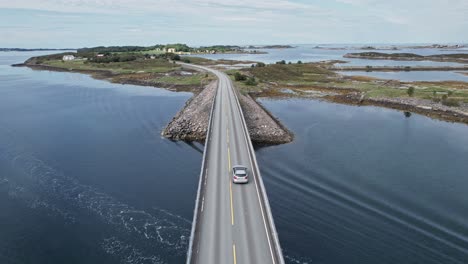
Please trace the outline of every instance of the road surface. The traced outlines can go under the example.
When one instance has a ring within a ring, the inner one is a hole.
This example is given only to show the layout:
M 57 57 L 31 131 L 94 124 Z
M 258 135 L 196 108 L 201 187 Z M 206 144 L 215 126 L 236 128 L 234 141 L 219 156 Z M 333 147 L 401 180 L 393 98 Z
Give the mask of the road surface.
M 243 126 L 244 121 L 234 91 L 231 80 L 223 73 L 212 69 L 200 67 L 217 75 L 219 81 L 217 93 L 213 108 L 211 128 L 207 142 L 205 161 L 200 181 L 198 212 L 196 219 L 196 228 L 187 263 L 218 264 L 222 263 L 263 264 L 279 264 L 283 263 L 281 252 L 275 245 L 275 230 L 268 218 L 265 202 L 262 198 L 262 186 L 257 175 L 253 169 L 256 165 L 250 154 L 249 142 Z M 249 168 L 249 184 L 233 184 L 231 168 L 235 165 L 243 165 Z

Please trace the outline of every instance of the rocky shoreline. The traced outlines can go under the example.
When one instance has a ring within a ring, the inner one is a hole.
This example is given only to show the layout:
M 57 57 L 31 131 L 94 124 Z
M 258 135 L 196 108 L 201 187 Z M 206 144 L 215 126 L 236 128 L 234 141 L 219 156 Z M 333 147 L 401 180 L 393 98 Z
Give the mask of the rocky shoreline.
M 261 145 L 274 145 L 292 142 L 294 138 L 292 133 L 284 126 L 267 110 L 259 103 L 250 96 L 239 94 L 239 101 L 243 111 L 247 126 L 252 142 Z
M 426 61 L 445 62 L 468 63 L 468 55 L 463 53 L 453 54 L 444 54 L 430 55 L 426 56 L 410 53 L 391 53 L 369 52 L 364 52 L 360 53 L 348 53 L 342 56 L 345 58 L 352 58 L 374 60 L 385 60 L 408 61 Z
M 376 106 L 394 109 L 402 111 L 415 113 L 423 115 L 443 121 L 456 122 L 468 124 L 468 112 L 463 110 L 468 108 L 467 104 L 461 107 L 448 107 L 438 103 L 432 102 L 431 100 L 427 100 L 414 98 L 364 98 L 360 93 L 354 93 L 350 94 L 328 96 L 324 98 L 333 102 L 354 105 L 363 105 Z
M 206 137 L 211 109 L 216 94 L 218 81 L 214 81 L 206 86 L 204 90 L 197 95 L 189 99 L 184 106 L 163 130 L 161 133 L 162 136 L 172 140 L 197 141 L 203 142 Z
M 138 76 L 123 76 L 119 74 L 116 74 L 108 70 L 94 70 L 72 69 L 68 69 L 46 65 L 40 64 L 36 64 L 22 63 L 20 64 L 13 64 L 12 67 L 26 67 L 30 68 L 34 70 L 45 70 L 61 72 L 73 72 L 85 74 L 89 75 L 96 79 L 102 80 L 106 80 L 113 83 L 126 84 L 131 84 L 135 85 L 157 87 L 162 88 L 173 91 L 180 92 L 190 92 L 199 93 L 201 89 L 204 85 L 190 85 L 176 84 L 161 82 L 156 82 L 150 81 L 158 76 L 158 74 L 147 73 L 135 74 Z

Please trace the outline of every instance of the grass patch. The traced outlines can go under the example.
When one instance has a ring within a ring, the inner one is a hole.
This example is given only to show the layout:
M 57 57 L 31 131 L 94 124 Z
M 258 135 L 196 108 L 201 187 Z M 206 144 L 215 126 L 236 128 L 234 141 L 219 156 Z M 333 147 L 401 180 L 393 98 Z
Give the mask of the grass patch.
M 146 60 L 139 60 L 124 62 L 98 63 L 89 62 L 82 60 L 67 61 L 57 60 L 44 61 L 42 64 L 66 69 L 81 70 L 88 70 L 93 71 L 97 70 L 108 71 L 119 74 L 124 74 L 140 72 L 157 73 L 163 73 L 172 71 L 181 68 L 178 65 L 170 63 L 166 60 L 162 59 L 150 59 Z
M 155 82 L 170 83 L 170 84 L 181 85 L 199 85 L 205 80 L 211 80 L 214 78 L 211 76 L 206 77 L 205 73 L 196 73 L 198 74 L 188 75 L 169 76 L 165 76 L 155 79 Z

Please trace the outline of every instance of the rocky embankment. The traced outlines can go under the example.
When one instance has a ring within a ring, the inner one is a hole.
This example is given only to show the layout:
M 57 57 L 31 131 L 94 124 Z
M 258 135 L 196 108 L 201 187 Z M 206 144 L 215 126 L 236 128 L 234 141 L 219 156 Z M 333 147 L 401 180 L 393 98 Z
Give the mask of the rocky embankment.
M 242 108 L 252 142 L 259 144 L 271 145 L 288 143 L 293 140 L 293 134 L 286 128 L 264 108 L 251 97 L 247 95 L 240 95 L 239 98 L 240 104 Z
M 188 100 L 182 110 L 181 109 L 172 120 L 163 130 L 161 134 L 165 137 L 174 140 L 197 141 L 204 141 L 207 131 L 209 121 L 209 117 L 214 98 L 215 98 L 217 87 L 217 80 L 207 85 L 205 89 L 197 95 Z
M 165 137 L 174 140 L 197 141 L 205 141 L 211 108 L 216 94 L 217 86 L 217 82 L 212 82 L 200 93 L 189 100 L 184 107 L 172 120 L 164 129 L 161 134 Z M 251 139 L 253 143 L 267 145 L 271 145 L 287 143 L 293 140 L 292 134 L 254 100 L 249 96 L 240 95 L 239 98 Z

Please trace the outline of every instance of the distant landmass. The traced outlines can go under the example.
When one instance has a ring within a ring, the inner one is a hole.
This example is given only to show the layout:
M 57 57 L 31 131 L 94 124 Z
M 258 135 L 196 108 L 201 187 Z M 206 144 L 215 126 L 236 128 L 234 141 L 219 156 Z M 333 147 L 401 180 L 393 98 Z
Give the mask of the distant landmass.
M 294 46 L 288 45 L 271 45 L 255 46 L 251 45 L 246 48 L 251 49 L 281 49 L 294 48 Z
M 49 48 L 34 48 L 30 49 L 22 48 L 0 48 L 0 51 L 34 51 L 59 51 L 72 50 L 76 50 L 72 48 L 55 49 Z

